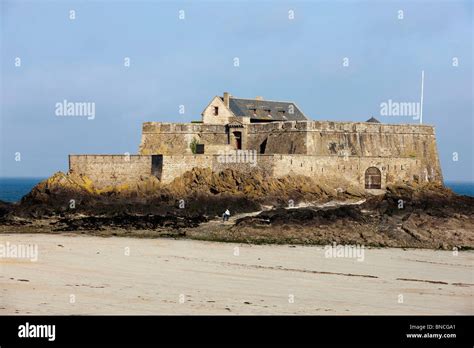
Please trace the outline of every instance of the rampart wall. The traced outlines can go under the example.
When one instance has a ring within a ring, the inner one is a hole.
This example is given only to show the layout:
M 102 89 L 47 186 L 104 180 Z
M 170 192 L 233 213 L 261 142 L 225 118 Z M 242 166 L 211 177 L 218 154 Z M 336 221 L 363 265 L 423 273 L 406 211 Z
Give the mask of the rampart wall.
M 96 187 L 100 188 L 108 186 L 113 186 L 133 182 L 150 175 L 152 166 L 151 156 L 129 155 L 69 155 L 69 171 L 75 173 L 84 175 L 91 179 Z
M 138 155 L 70 155 L 70 170 L 87 175 L 100 186 L 108 186 L 136 180 L 151 175 L 159 175 L 159 179 L 166 184 L 194 167 L 209 168 L 216 172 L 231 168 L 241 171 L 251 171 L 257 169 L 270 177 L 280 177 L 293 174 L 304 175 L 319 178 L 340 177 L 357 186 L 364 186 L 365 171 L 370 167 L 377 167 L 381 172 L 382 189 L 389 183 L 417 180 L 443 182 L 437 150 L 434 127 L 425 125 L 392 125 L 376 123 L 332 122 L 327 121 L 293 121 L 285 122 L 247 124 L 241 128 L 229 129 L 227 125 L 214 124 L 186 123 L 182 124 L 149 122 L 143 124 L 142 138 Z M 221 152 L 235 149 L 230 135 L 235 130 L 242 131 L 242 150 L 255 150 L 258 154 L 257 162 L 232 163 L 222 158 Z M 192 154 L 190 143 L 194 138 L 205 145 L 205 154 Z M 157 171 L 152 169 L 152 163 L 159 163 L 161 169 Z M 152 156 L 160 156 L 159 161 L 153 162 Z
M 252 157 L 252 161 L 232 162 L 219 155 L 172 155 L 162 157 L 159 179 L 162 183 L 167 184 L 193 168 L 210 168 L 215 172 L 219 172 L 229 168 L 242 172 L 250 173 L 256 169 L 268 177 L 282 177 L 294 175 L 299 175 L 322 179 L 329 179 L 340 178 L 353 185 L 363 189 L 366 169 L 370 167 L 377 167 L 381 173 L 381 189 L 385 188 L 388 183 L 419 181 L 436 181 L 440 182 L 441 178 L 435 176 L 415 158 L 369 157 L 356 157 L 298 155 L 259 155 Z M 70 170 L 75 173 L 83 174 L 90 178 L 97 187 L 115 186 L 133 182 L 153 175 L 151 155 L 128 156 L 124 155 L 70 155 Z

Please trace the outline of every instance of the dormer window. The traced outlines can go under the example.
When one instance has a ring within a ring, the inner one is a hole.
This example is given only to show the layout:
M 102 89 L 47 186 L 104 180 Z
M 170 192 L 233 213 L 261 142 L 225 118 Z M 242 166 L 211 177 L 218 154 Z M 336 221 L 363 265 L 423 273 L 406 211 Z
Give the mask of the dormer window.
M 217 116 L 218 114 L 219 108 L 216 106 L 214 106 L 214 115 Z
M 247 104 L 246 106 L 250 113 L 251 112 L 255 117 L 257 114 L 257 107 L 253 104 Z

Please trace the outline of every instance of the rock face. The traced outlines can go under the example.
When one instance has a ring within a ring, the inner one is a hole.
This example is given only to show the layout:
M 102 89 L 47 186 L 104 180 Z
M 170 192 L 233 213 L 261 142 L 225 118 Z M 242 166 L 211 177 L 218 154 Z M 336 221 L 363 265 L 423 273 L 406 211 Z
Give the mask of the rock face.
M 279 209 L 261 213 L 256 216 L 238 219 L 230 234 L 232 238 L 227 240 L 238 241 L 247 240 L 266 242 L 321 244 L 330 244 L 334 242 L 342 244 L 358 244 L 370 246 L 406 247 L 451 249 L 455 247 L 460 248 L 474 248 L 474 197 L 454 195 L 450 190 L 435 185 L 415 186 L 390 186 L 385 195 L 370 197 L 361 205 L 340 206 L 336 208 L 320 209 L 308 208 L 287 210 Z
M 0 203 L 0 226 L 24 228 L 29 224 L 29 231 L 86 231 L 114 236 L 118 230 L 125 230 L 128 237 L 139 231 L 142 236 L 186 236 L 190 238 L 236 242 L 324 244 L 337 243 L 376 246 L 437 248 L 474 248 L 474 198 L 457 195 L 440 185 L 433 184 L 388 186 L 386 192 L 378 195 L 371 195 L 349 186 L 341 180 L 318 182 L 305 176 L 292 176 L 284 178 L 266 178 L 258 172 L 251 174 L 227 169 L 216 174 L 209 169 L 194 168 L 165 186 L 152 178 L 137 181 L 133 184 L 97 189 L 87 177 L 59 172 L 39 184 L 17 204 Z M 231 209 L 233 216 L 240 213 L 255 212 L 250 216 L 246 214 L 229 224 L 221 224 L 217 219 L 225 209 Z M 338 201 L 338 206 L 315 206 L 287 209 L 292 202 L 295 206 L 303 202 L 323 202 Z M 362 204 L 347 205 L 348 200 L 352 202 L 364 200 Z M 273 206 L 271 210 L 261 211 L 264 206 Z M 42 221 L 40 230 L 35 221 Z
M 242 173 L 229 169 L 216 173 L 204 168 L 194 168 L 167 185 L 163 185 L 155 178 L 149 177 L 124 185 L 96 189 L 90 179 L 82 175 L 58 173 L 40 183 L 14 207 L 15 213 L 21 215 L 31 215 L 37 217 L 54 213 L 67 213 L 114 214 L 119 212 L 138 213 L 154 213 L 159 214 L 169 211 L 176 211 L 181 215 L 192 214 L 221 214 L 225 206 L 236 212 L 254 211 L 259 209 L 261 204 L 287 204 L 290 200 L 296 204 L 300 201 L 310 201 L 363 196 L 365 193 L 342 182 L 335 181 L 317 182 L 309 177 L 299 176 L 266 179 L 261 173 Z M 350 187 L 343 191 L 339 186 Z

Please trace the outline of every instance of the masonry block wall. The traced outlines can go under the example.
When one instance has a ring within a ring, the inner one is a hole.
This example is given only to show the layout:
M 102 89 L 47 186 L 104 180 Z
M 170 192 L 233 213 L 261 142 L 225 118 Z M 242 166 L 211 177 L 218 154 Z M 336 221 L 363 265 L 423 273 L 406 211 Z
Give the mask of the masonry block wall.
M 151 175 L 151 171 L 152 163 L 151 156 L 129 155 L 69 155 L 69 168 L 70 172 L 84 175 L 93 181 L 95 186 L 100 189 L 109 186 L 114 186 L 134 182 Z
M 168 183 L 172 181 L 176 178 L 182 175 L 187 171 L 193 170 L 191 169 L 196 168 L 212 168 L 213 156 L 209 155 L 171 155 L 167 156 L 163 156 L 163 164 L 162 175 L 160 179 L 162 183 Z
M 442 176 L 437 150 L 434 128 L 426 125 L 392 125 L 371 123 L 338 122 L 322 121 L 294 121 L 286 122 L 246 124 L 244 128 L 236 128 L 242 131 L 242 149 L 254 150 L 259 153 L 256 166 L 252 163 L 228 163 L 218 156 L 219 151 L 234 149 L 231 143 L 227 126 L 218 124 L 181 124 L 148 122 L 143 124 L 142 139 L 138 156 L 110 155 L 70 155 L 70 170 L 90 177 L 99 187 L 110 186 L 133 181 L 152 175 L 152 155 L 162 155 L 162 166 L 159 179 L 165 184 L 195 167 L 210 168 L 216 172 L 229 168 L 247 172 L 257 169 L 270 177 L 281 177 L 294 174 L 304 175 L 321 179 L 339 177 L 354 185 L 364 188 L 365 173 L 368 167 L 375 167 L 380 170 L 382 188 L 391 183 L 416 180 L 442 183 Z M 197 156 L 192 153 L 189 145 L 194 137 L 205 146 L 205 153 Z
M 339 178 L 354 186 L 364 189 L 365 185 L 365 172 L 370 167 L 375 167 L 379 169 L 381 173 L 381 188 L 385 189 L 387 184 L 392 184 L 398 182 L 406 182 L 413 181 L 415 175 L 421 180 L 429 181 L 426 177 L 422 177 L 423 172 L 417 164 L 415 159 L 409 158 L 394 158 L 360 157 L 316 156 L 310 155 L 274 155 L 274 161 L 273 176 L 278 177 L 282 177 L 290 175 L 301 175 L 323 180 Z
M 258 157 L 254 164 L 249 162 L 241 163 L 227 163 L 223 157 L 219 155 L 171 155 L 169 156 L 163 156 L 163 165 L 162 174 L 160 179 L 162 183 L 171 183 L 174 179 L 195 168 L 210 168 L 214 172 L 219 172 L 228 168 L 243 172 L 250 173 L 258 168 L 264 175 L 271 176 L 274 174 L 274 155 L 258 156 Z
M 179 155 L 192 154 L 190 144 L 194 138 L 201 144 L 205 144 L 206 153 L 216 153 L 220 148 L 225 149 L 228 145 L 228 136 L 225 125 L 213 125 L 185 123 L 182 124 L 172 123 L 147 122 L 143 124 L 141 143 L 139 149 L 139 155 L 146 155 L 156 154 L 169 155 Z
M 380 169 L 382 189 L 388 184 L 397 182 L 424 181 L 436 181 L 440 182 L 441 178 L 431 177 L 426 168 L 416 158 L 364 157 L 353 156 L 351 157 L 315 155 L 258 155 L 255 162 L 235 163 L 228 163 L 219 155 L 172 155 L 163 157 L 160 181 L 166 185 L 193 168 L 210 168 L 215 172 L 219 172 L 229 168 L 242 172 L 251 173 L 256 170 L 268 177 L 282 177 L 294 175 L 301 175 L 323 180 L 339 178 L 356 187 L 364 188 L 365 171 L 371 166 Z M 70 171 L 76 173 L 85 175 L 93 181 L 96 187 L 101 188 L 126 184 L 138 181 L 152 176 L 152 156 L 142 155 L 133 156 L 115 155 L 70 155 Z
M 245 173 L 250 174 L 256 170 L 260 172 L 265 176 L 271 177 L 275 175 L 274 168 L 275 170 L 275 155 L 258 155 L 250 161 L 246 161 L 242 163 L 227 163 L 223 157 L 218 155 L 213 155 L 212 170 L 215 172 L 219 172 L 224 170 L 228 168 Z M 252 160 L 255 159 L 255 161 Z
M 254 149 L 260 152 L 262 144 L 265 142 L 265 154 L 308 154 L 307 139 L 307 130 L 308 121 L 294 121 L 292 122 L 284 122 L 260 124 L 249 124 L 247 133 L 248 140 L 246 149 Z
M 261 154 L 303 154 L 320 156 L 363 157 L 387 157 L 411 158 L 416 159 L 418 165 L 422 166 L 433 180 L 442 180 L 440 165 L 437 150 L 434 127 L 426 125 L 394 125 L 371 123 L 316 121 L 293 121 L 285 122 L 247 124 L 242 130 L 242 149 L 255 150 Z M 142 155 L 158 154 L 169 155 L 177 155 L 192 154 L 190 144 L 193 138 L 205 146 L 205 153 L 210 155 L 234 149 L 233 145 L 229 138 L 229 133 L 225 125 L 193 124 L 178 124 L 149 122 L 143 124 L 142 139 L 139 152 Z
M 382 189 L 389 183 L 406 182 L 417 180 L 421 182 L 434 181 L 416 159 L 409 158 L 350 157 L 328 156 L 298 155 L 258 155 L 255 163 L 248 162 L 244 163 L 225 163 L 220 155 L 187 155 L 185 156 L 163 156 L 163 174 L 160 181 L 167 184 L 194 167 L 211 168 L 213 172 L 219 172 L 229 168 L 248 173 L 257 170 L 266 176 L 279 178 L 294 175 L 301 175 L 323 180 L 340 178 L 352 185 L 363 189 L 365 185 L 365 172 L 370 167 L 376 167 L 381 171 Z
M 442 181 L 442 177 L 435 137 L 434 127 L 426 125 L 395 125 L 364 123 L 320 122 L 313 121 L 308 124 L 307 136 L 308 154 L 317 155 L 329 155 L 388 158 L 412 158 L 419 167 L 421 173 L 427 173 L 431 180 Z

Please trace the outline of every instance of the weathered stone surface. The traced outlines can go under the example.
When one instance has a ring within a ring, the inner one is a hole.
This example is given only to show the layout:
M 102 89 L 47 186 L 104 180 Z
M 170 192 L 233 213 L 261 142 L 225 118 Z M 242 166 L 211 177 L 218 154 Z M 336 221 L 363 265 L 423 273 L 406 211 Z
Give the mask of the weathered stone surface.
M 384 189 L 389 184 L 417 182 L 434 182 L 441 183 L 441 177 L 439 171 L 433 171 L 433 164 L 425 165 L 424 161 L 409 157 L 350 157 L 323 155 L 281 155 L 256 155 L 254 162 L 235 163 L 222 161 L 221 155 L 173 155 L 163 156 L 161 174 L 159 178 L 155 178 L 164 184 L 168 184 L 186 172 L 196 168 L 207 168 L 216 173 L 229 169 L 250 174 L 258 172 L 269 178 L 281 178 L 287 176 L 306 176 L 318 181 L 326 181 L 332 178 L 337 177 L 362 191 L 365 186 L 365 172 L 370 167 L 377 167 L 381 173 L 381 188 Z M 110 186 L 132 186 L 137 182 L 154 178 L 152 171 L 152 157 L 148 155 L 128 156 L 70 155 L 70 173 L 83 175 L 89 178 L 98 189 Z
M 456 195 L 437 183 L 389 185 L 385 193 L 374 197 L 350 187 L 345 190 L 339 190 L 346 184 L 337 179 L 317 182 L 303 175 L 269 179 L 259 173 L 241 173 L 228 169 L 216 174 L 207 168 L 195 168 L 167 185 L 143 180 L 133 186 L 96 189 L 87 177 L 57 173 L 37 186 L 18 204 L 1 204 L 0 221 L 4 231 L 91 231 L 86 233 L 110 235 L 116 234 L 133 236 L 134 231 L 150 231 L 146 236 L 169 236 L 240 242 L 265 243 L 300 243 L 304 244 L 357 243 L 370 246 L 412 247 L 449 249 L 474 247 L 474 198 Z M 262 210 L 262 206 L 274 206 L 274 210 L 264 211 L 257 215 L 244 217 L 227 226 L 209 220 L 218 218 L 227 207 L 235 214 Z M 317 202 L 338 201 L 342 206 L 312 206 L 302 205 L 298 208 L 298 202 Z M 364 195 L 365 203 L 355 205 L 359 194 Z M 343 206 L 345 199 L 352 199 L 352 206 Z M 297 208 L 287 209 L 291 201 Z M 72 198 L 75 202 L 75 208 L 69 206 Z
M 126 185 L 102 187 L 95 187 L 94 182 L 85 175 L 57 173 L 39 184 L 21 200 L 20 205 L 13 209 L 20 215 L 38 216 L 61 213 L 93 213 L 94 215 L 119 213 L 125 211 L 147 213 L 162 213 L 171 210 L 180 209 L 181 200 L 185 205 L 181 212 L 185 214 L 201 213 L 210 214 L 220 214 L 226 204 L 235 211 L 251 211 L 259 209 L 261 204 L 288 204 L 289 200 L 296 203 L 300 201 L 350 197 L 364 191 L 357 191 L 357 188 L 351 188 L 347 182 L 335 179 L 319 182 L 304 176 L 290 176 L 279 178 L 269 178 L 259 171 L 247 172 L 239 172 L 228 168 L 220 172 L 214 172 L 208 168 L 194 168 L 167 184 L 163 184 L 153 177 L 146 177 Z M 337 190 L 341 187 L 350 188 L 346 190 Z
M 449 190 L 435 184 L 413 185 L 390 186 L 385 194 L 368 198 L 366 202 L 360 205 L 343 206 L 324 208 L 276 209 L 263 212 L 255 216 L 241 218 L 225 233 L 211 231 L 213 238 L 236 242 L 247 241 L 265 243 L 295 243 L 328 245 L 334 243 L 370 246 L 430 248 L 451 250 L 455 247 L 459 249 L 472 249 L 474 245 L 474 197 L 455 195 Z M 200 235 L 200 227 L 193 233 Z

